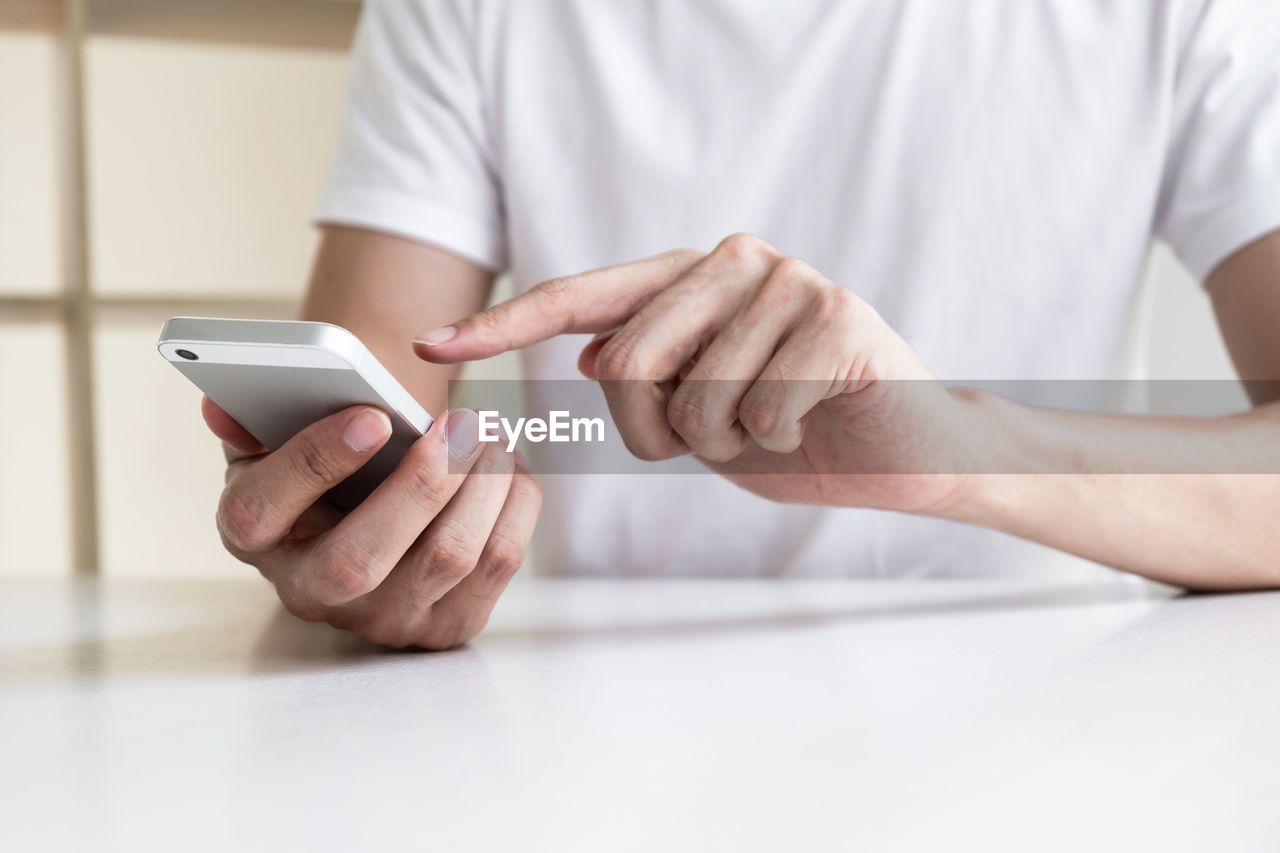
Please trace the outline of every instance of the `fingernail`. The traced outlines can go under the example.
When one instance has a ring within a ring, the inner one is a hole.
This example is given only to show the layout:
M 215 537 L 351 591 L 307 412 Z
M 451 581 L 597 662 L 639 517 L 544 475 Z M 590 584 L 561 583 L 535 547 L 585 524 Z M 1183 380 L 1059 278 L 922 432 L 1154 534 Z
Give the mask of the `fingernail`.
M 527 469 L 529 468 L 528 462 L 522 452 L 517 449 L 514 452 L 515 463 L 521 467 Z
M 451 455 L 459 459 L 468 458 L 474 454 L 480 446 L 479 435 L 479 421 L 476 413 L 468 409 L 459 409 L 451 412 L 448 418 L 446 426 L 448 448 Z
M 391 432 L 391 425 L 388 416 L 380 410 L 372 409 L 365 409 L 353 417 L 344 428 L 343 437 L 348 446 L 358 452 L 365 452 L 378 445 Z
M 452 326 L 447 326 L 428 331 L 418 336 L 415 340 L 416 343 L 420 343 L 429 346 L 434 346 L 442 344 L 452 339 L 457 333 L 456 327 Z

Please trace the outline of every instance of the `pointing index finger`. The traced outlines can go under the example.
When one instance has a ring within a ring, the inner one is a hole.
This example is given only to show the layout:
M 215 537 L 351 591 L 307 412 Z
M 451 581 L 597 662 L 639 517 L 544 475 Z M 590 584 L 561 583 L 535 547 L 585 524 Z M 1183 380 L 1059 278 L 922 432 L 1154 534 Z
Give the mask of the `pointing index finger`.
M 454 363 L 486 358 L 511 350 L 524 348 L 562 334 L 603 332 L 621 325 L 654 296 L 685 275 L 704 257 L 696 250 L 677 250 L 638 261 L 541 283 L 522 294 L 448 326 L 426 332 L 413 341 L 416 354 L 424 360 L 437 363 Z

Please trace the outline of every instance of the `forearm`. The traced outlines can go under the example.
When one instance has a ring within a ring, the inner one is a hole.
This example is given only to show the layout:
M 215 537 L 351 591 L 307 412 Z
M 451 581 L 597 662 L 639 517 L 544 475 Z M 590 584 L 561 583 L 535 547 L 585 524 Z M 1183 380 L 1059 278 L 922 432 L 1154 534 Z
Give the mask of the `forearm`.
M 447 323 L 482 308 L 492 285 L 493 276 L 470 263 L 440 249 L 393 236 L 360 229 L 326 226 L 302 312 L 303 319 L 334 323 L 355 332 L 385 367 L 435 416 L 447 408 L 448 384 L 458 373 L 457 365 L 427 365 L 415 356 L 410 342 L 424 330 Z
M 968 394 L 964 403 L 979 410 L 978 421 L 988 427 L 974 457 L 974 473 L 963 476 L 955 499 L 937 511 L 938 515 L 1007 532 L 1156 580 L 1196 589 L 1237 589 L 1280 586 L 1280 407 L 1265 406 L 1243 415 L 1214 419 L 1145 418 L 1080 414 L 1028 408 L 985 394 Z

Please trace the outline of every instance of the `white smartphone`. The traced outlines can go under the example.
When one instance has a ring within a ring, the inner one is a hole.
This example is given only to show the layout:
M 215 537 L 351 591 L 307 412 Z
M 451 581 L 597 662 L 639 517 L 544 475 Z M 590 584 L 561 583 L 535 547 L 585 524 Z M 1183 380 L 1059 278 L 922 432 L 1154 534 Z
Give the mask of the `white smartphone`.
M 315 322 L 176 317 L 165 322 L 158 344 L 159 353 L 271 451 L 275 450 L 312 423 L 354 405 L 372 405 L 389 414 L 393 428 L 390 440 L 368 463 L 327 495 L 328 501 L 344 511 L 354 508 L 393 470 L 411 445 L 428 430 L 434 420 L 376 359 L 353 333 L 335 325 Z

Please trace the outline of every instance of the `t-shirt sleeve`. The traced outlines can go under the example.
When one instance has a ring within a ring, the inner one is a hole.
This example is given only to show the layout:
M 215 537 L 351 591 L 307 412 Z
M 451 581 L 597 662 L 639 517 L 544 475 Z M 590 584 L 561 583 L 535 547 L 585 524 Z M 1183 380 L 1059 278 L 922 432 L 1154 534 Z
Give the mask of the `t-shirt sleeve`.
M 317 222 L 352 225 L 396 234 L 441 247 L 494 271 L 506 267 L 505 230 L 500 181 L 495 166 L 493 146 L 466 13 L 449 0 L 369 0 L 365 4 L 352 55 L 347 106 L 333 172 L 316 214 Z
M 1173 247 L 1187 266 L 1201 281 L 1236 250 L 1280 227 L 1280 0 L 1204 0 L 1182 48 L 1174 95 L 1173 131 L 1156 224 L 1156 233 Z

